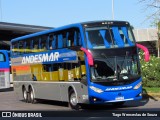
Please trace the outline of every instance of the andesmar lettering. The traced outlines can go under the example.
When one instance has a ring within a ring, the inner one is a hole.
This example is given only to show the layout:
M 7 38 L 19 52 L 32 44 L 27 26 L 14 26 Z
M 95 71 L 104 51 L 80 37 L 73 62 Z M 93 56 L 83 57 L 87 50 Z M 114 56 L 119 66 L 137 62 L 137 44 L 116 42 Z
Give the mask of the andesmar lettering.
M 54 52 L 56 53 L 51 53 L 49 54 L 47 53 L 34 55 L 26 56 L 22 58 L 22 64 L 33 63 L 49 62 L 54 61 L 58 61 L 59 56 L 59 52 Z
M 122 87 L 112 88 L 108 88 L 104 91 L 112 91 L 121 90 L 132 89 L 132 86 L 127 86 L 129 87 Z

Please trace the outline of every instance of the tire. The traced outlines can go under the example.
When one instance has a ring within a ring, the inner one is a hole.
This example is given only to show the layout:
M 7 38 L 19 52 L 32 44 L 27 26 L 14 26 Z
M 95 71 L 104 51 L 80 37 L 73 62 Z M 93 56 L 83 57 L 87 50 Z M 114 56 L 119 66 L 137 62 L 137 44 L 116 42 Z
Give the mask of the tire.
M 36 102 L 33 90 L 31 87 L 29 90 L 29 98 L 28 96 L 29 99 L 28 100 L 29 102 L 34 104 Z
M 75 93 L 73 89 L 72 88 L 69 92 L 69 107 L 72 109 L 79 110 L 80 106 L 77 102 L 77 98 Z
M 23 98 L 26 103 L 28 100 L 28 93 L 25 87 L 22 89 Z

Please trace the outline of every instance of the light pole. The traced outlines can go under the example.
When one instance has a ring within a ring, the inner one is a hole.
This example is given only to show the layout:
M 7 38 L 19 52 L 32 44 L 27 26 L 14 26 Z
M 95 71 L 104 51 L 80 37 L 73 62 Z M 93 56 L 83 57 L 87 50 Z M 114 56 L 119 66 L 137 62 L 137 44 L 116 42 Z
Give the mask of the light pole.
M 0 1 L 0 21 L 2 21 L 2 4 L 1 0 Z
M 114 21 L 114 0 L 112 0 L 112 18 Z

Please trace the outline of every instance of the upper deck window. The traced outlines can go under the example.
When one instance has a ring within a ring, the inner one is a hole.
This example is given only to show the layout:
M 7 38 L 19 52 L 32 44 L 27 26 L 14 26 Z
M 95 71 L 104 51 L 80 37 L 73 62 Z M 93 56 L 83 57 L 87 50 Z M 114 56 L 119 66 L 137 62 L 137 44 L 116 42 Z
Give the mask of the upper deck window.
M 18 55 L 19 54 L 18 45 L 18 41 L 14 42 L 12 44 L 12 54 L 14 55 Z
M 87 41 L 88 48 L 92 49 L 105 48 L 122 47 L 133 46 L 135 43 L 133 35 L 129 26 L 125 25 L 122 26 L 118 25 L 104 25 L 106 26 L 94 27 L 90 27 L 85 29 Z

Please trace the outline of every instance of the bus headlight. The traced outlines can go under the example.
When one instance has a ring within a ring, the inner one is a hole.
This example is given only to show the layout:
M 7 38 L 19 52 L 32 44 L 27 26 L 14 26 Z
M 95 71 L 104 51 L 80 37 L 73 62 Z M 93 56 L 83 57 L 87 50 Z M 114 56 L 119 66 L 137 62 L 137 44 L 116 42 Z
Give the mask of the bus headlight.
M 139 82 L 134 88 L 135 89 L 137 89 L 141 87 L 142 83 L 143 82 Z
M 90 86 L 90 90 L 91 89 L 96 92 L 98 93 L 102 93 L 104 91 L 100 89 L 93 86 Z

